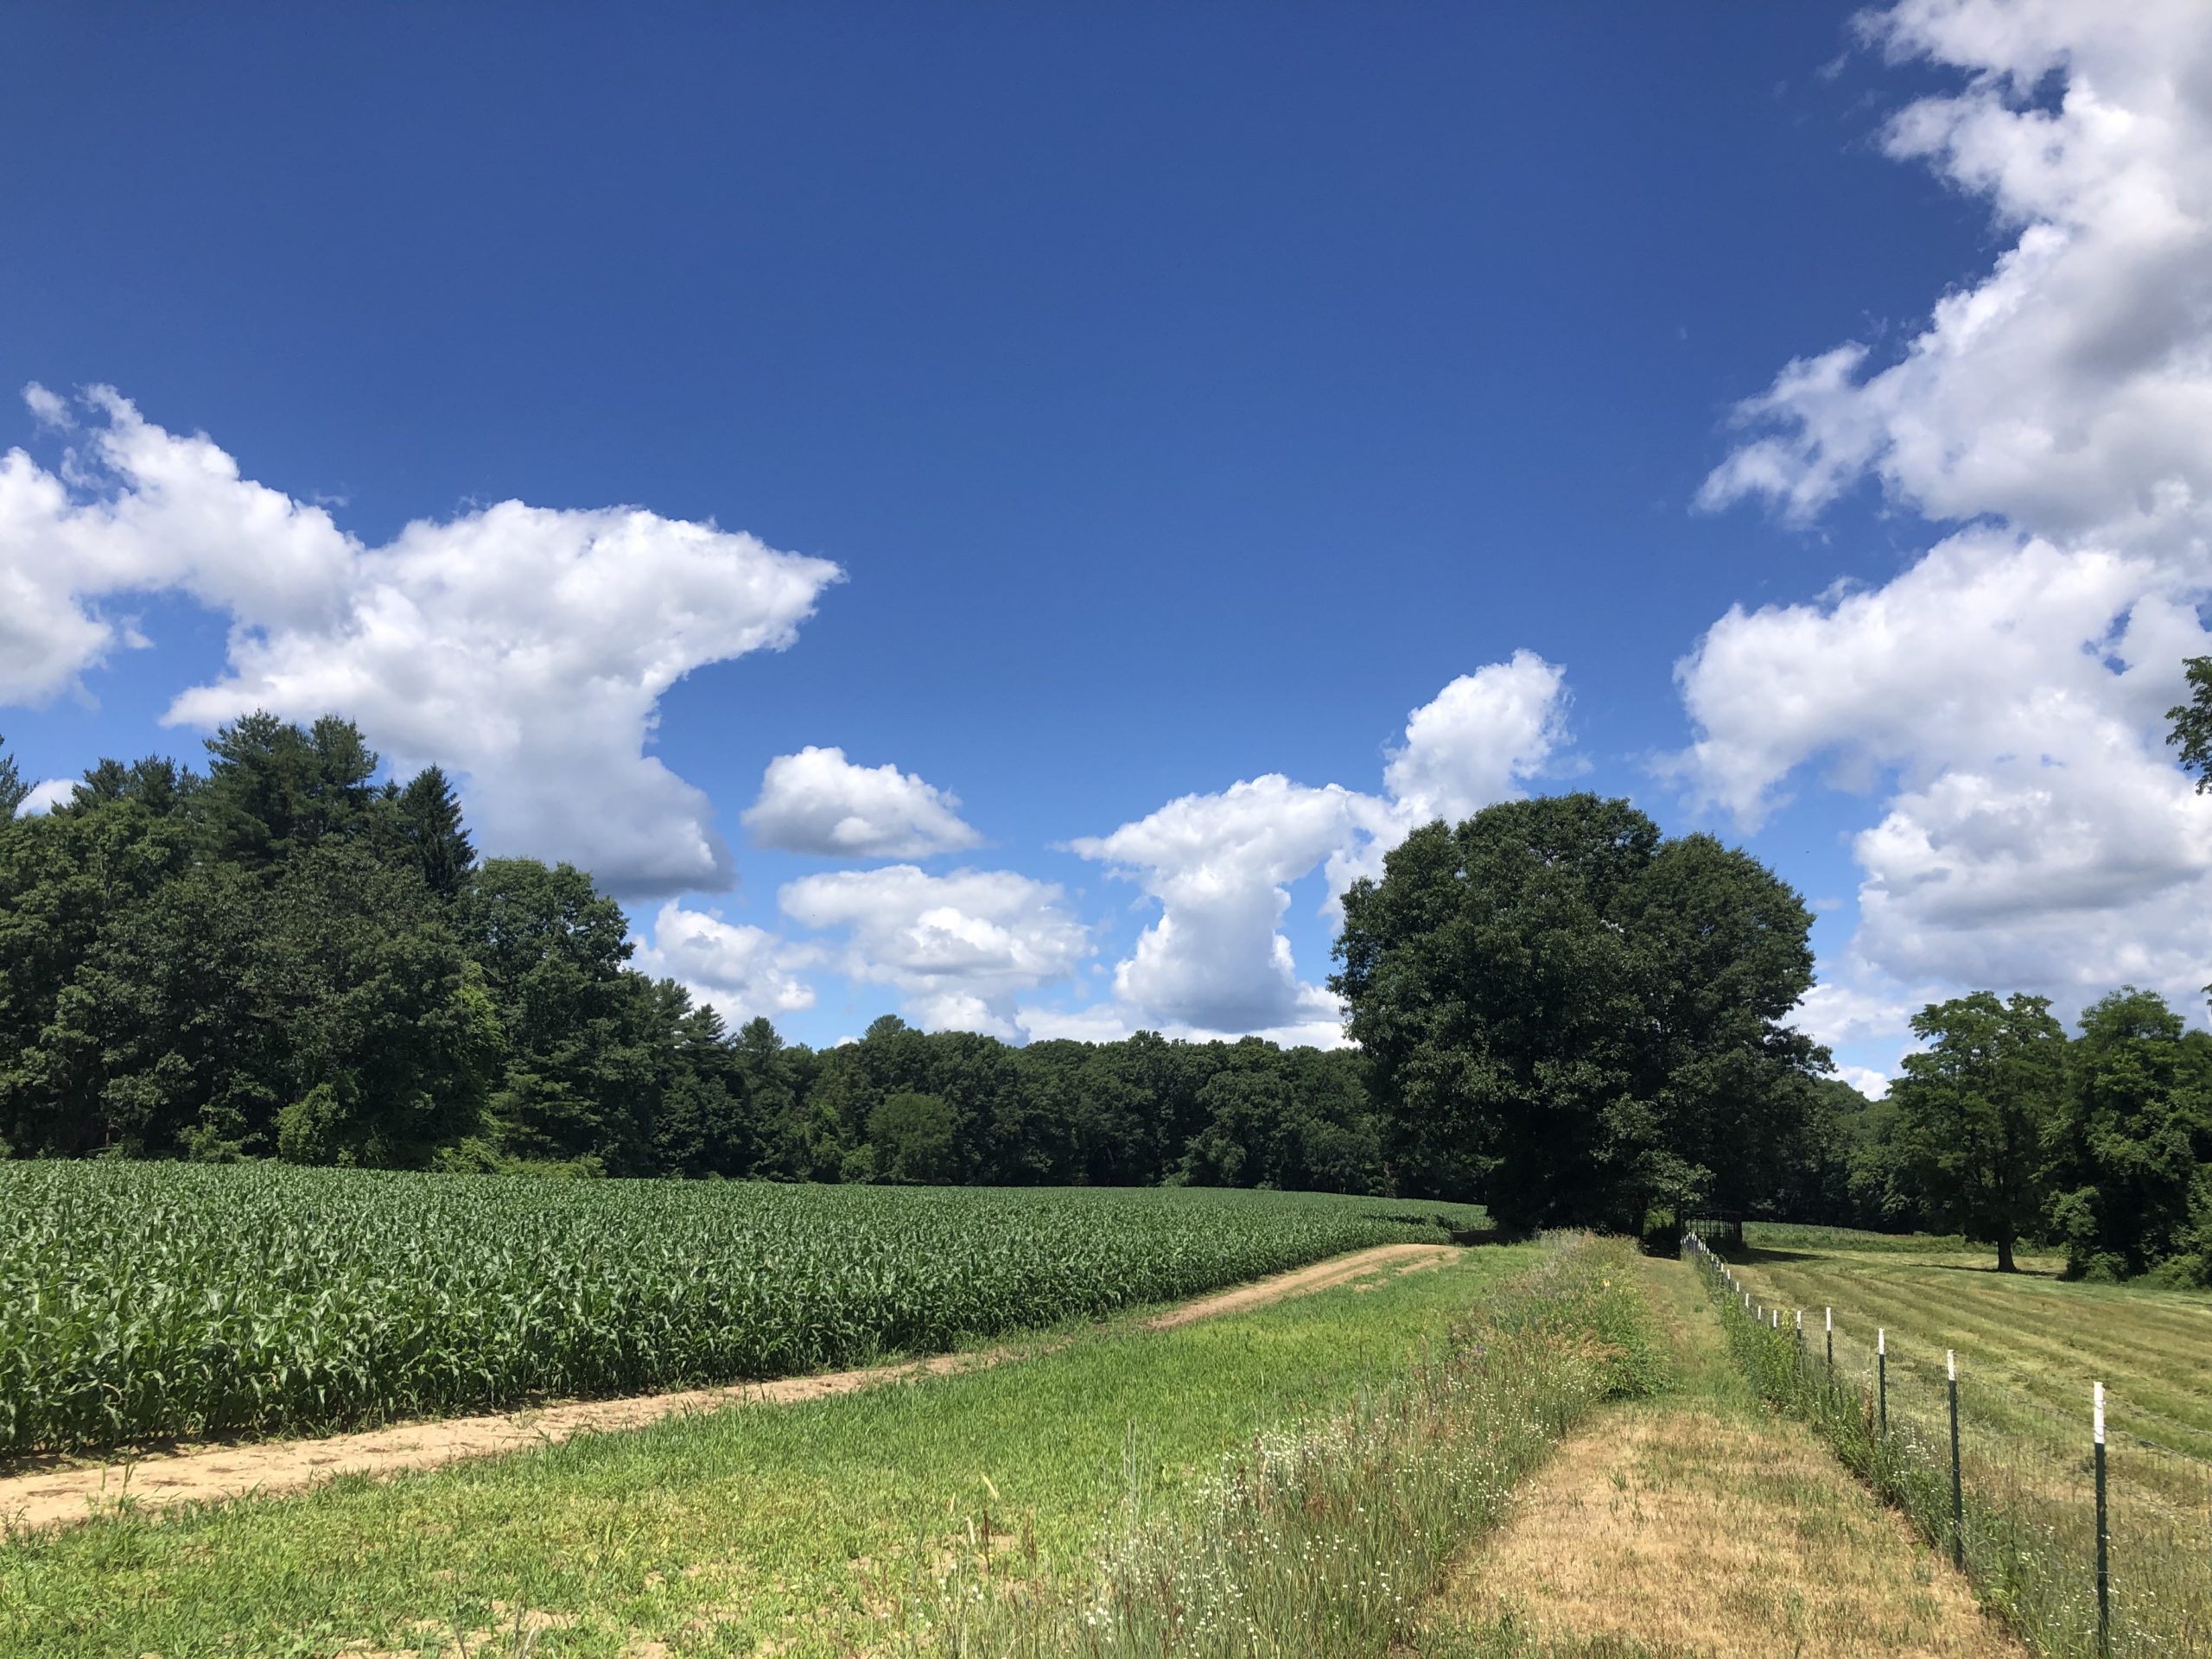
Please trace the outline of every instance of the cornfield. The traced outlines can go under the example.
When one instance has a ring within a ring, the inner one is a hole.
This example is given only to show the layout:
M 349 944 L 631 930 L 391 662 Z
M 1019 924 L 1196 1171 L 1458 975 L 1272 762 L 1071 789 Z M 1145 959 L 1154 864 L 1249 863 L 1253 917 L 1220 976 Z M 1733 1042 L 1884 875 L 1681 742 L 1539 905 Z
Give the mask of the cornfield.
M 1199 1293 L 1366 1245 L 1426 1238 L 1481 1218 L 1465 1207 L 1326 1196 L 1197 1190 L 819 1187 L 655 1181 L 573 1182 L 236 1166 L 35 1162 L 0 1164 L 0 1459 L 213 1435 L 320 1432 L 412 1417 L 779 1376 L 849 1365 Z

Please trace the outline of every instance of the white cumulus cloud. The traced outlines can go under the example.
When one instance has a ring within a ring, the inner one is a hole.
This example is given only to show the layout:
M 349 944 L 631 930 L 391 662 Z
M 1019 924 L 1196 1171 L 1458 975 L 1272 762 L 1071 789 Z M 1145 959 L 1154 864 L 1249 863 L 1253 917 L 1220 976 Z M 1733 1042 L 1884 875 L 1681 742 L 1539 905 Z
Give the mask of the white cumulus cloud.
M 64 779 L 44 780 L 32 786 L 16 808 L 15 817 L 25 817 L 46 814 L 73 799 L 77 780 Z
M 1914 101 L 1888 123 L 1884 141 L 1891 156 L 1925 162 L 1959 190 L 1981 199 L 2010 244 L 1986 275 L 1946 295 L 1898 359 L 1878 368 L 1867 346 L 1853 341 L 1790 365 L 1742 414 L 1767 432 L 1732 454 L 1705 486 L 1709 505 L 1760 493 L 1808 516 L 1867 474 L 1933 518 L 1963 519 L 1992 513 L 2046 537 L 2126 543 L 2202 513 L 2212 480 L 2212 363 L 2204 333 L 2212 308 L 2212 9 L 2196 0 L 1907 0 L 1864 24 L 1894 57 L 1923 59 L 1964 74 L 1960 90 Z M 2056 108 L 2032 95 L 2051 73 L 2064 81 Z
M 1285 1042 L 1340 1041 L 1340 1004 L 1324 986 L 1302 980 L 1281 925 L 1290 902 L 1289 886 L 1320 868 L 1327 871 L 1332 905 L 1356 876 L 1379 872 L 1382 855 L 1419 824 L 1440 816 L 1455 821 L 1491 803 L 1522 793 L 1522 784 L 1556 760 L 1567 744 L 1564 671 L 1528 651 L 1452 681 L 1434 699 L 1409 714 L 1402 743 L 1389 752 L 1380 797 L 1332 785 L 1309 787 L 1276 773 L 1239 782 L 1217 793 L 1186 795 L 1107 835 L 1076 839 L 1071 849 L 1135 881 L 1160 908 L 1114 974 L 1114 1001 L 1124 1023 L 1193 1035 L 1268 1034 Z
M 1870 1100 L 1879 1100 L 1887 1094 L 1890 1084 L 1890 1075 L 1877 1069 L 1849 1065 L 1839 1065 L 1837 1071 L 1841 1079 Z
M 1184 797 L 1108 835 L 1076 840 L 1072 850 L 1107 863 L 1136 880 L 1162 908 L 1115 974 L 1116 998 L 1154 1020 L 1223 1032 L 1240 1032 L 1330 1019 L 1336 1001 L 1324 988 L 1301 983 L 1280 924 L 1290 901 L 1286 887 L 1354 842 L 1369 823 L 1370 801 L 1335 785 L 1313 789 L 1272 774 L 1237 783 L 1221 793 Z
M 849 761 L 842 748 L 809 747 L 794 754 L 774 757 L 766 769 L 760 797 L 742 817 L 756 843 L 764 847 L 827 856 L 909 859 L 975 847 L 982 837 L 958 816 L 958 798 L 888 763 L 871 769 Z
M 2033 988 L 2073 1006 L 2125 980 L 2190 1001 L 2212 970 L 2200 919 L 2212 903 L 2212 801 L 2196 796 L 2164 742 L 2165 708 L 2183 699 L 2181 658 L 2212 650 L 2197 610 L 2212 594 L 2212 8 L 2188 0 L 2129 4 L 1906 0 L 1861 25 L 1895 58 L 1923 60 L 1959 75 L 1956 90 L 1913 102 L 1886 124 L 1885 146 L 1982 202 L 2006 245 L 1987 271 L 1938 300 L 1925 327 L 1890 362 L 1853 341 L 1791 364 L 1741 414 L 1754 433 L 1707 480 L 1706 506 L 1762 497 L 1802 521 L 1870 478 L 1893 504 L 1937 522 L 1969 522 L 1885 585 L 1724 616 L 1677 670 L 1696 741 L 1682 761 L 1695 791 L 1755 824 L 1809 763 L 1832 785 L 1881 798 L 1853 846 L 1864 877 L 1845 988 Z
M 1885 1039 L 1905 1026 L 1911 1015 L 1928 998 L 1915 999 L 1902 991 L 1885 994 L 1859 986 L 1828 981 L 1815 985 L 1799 1002 L 1792 1024 L 1821 1045 L 1833 1048 L 1859 1042 Z
M 1015 998 L 1073 974 L 1090 950 L 1087 929 L 1067 912 L 1059 887 L 1011 872 L 963 869 L 936 876 L 908 863 L 862 871 L 842 871 L 807 876 L 784 885 L 778 897 L 784 913 L 805 926 L 845 935 L 839 964 L 849 977 L 897 988 L 909 1017 L 926 1029 L 971 1029 L 1013 1040 L 1020 1035 Z
M 1564 671 L 1523 649 L 1504 663 L 1490 664 L 1452 681 L 1433 700 L 1409 714 L 1403 744 L 1392 752 L 1383 776 L 1387 791 L 1417 823 L 1440 817 L 1456 822 L 1484 806 L 1518 792 L 1521 785 L 1542 769 L 1567 741 Z
M 370 547 L 340 529 L 327 512 L 244 478 L 236 462 L 206 436 L 180 437 L 150 423 L 111 389 L 97 388 L 82 400 L 92 423 L 52 471 L 16 448 L 0 460 L 0 701 L 35 703 L 72 690 L 118 650 L 145 643 L 112 607 L 132 594 L 178 590 L 232 619 L 227 674 L 177 696 L 168 718 L 204 728 L 257 707 L 301 720 L 333 711 L 353 719 L 397 766 L 439 762 L 458 776 L 481 846 L 582 863 L 617 891 L 634 895 L 729 885 L 731 862 L 705 796 L 646 752 L 663 693 L 696 667 L 790 643 L 837 567 L 769 548 L 751 536 L 634 509 L 550 510 L 512 501 L 406 527 L 388 544 Z M 67 411 L 52 394 L 31 388 L 31 410 L 49 425 Z
M 817 993 L 800 974 L 817 960 L 817 953 L 749 925 L 729 923 L 671 900 L 656 915 L 651 943 L 639 941 L 630 964 L 639 971 L 683 982 L 696 1001 L 713 1005 L 733 1027 L 759 1015 L 770 1017 L 812 1007 Z

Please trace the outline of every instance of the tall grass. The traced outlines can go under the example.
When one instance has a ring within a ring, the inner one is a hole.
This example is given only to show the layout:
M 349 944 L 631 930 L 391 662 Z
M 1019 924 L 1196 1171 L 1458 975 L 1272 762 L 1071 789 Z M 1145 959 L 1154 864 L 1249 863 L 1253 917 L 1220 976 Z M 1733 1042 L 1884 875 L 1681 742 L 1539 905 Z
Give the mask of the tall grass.
M 1421 1365 L 1327 1419 L 1258 1437 L 1227 1463 L 1198 1504 L 1162 1512 L 1136 1473 L 1145 1461 L 1132 1442 L 1129 1484 L 1102 1566 L 1090 1582 L 1038 1584 L 960 1565 L 944 1576 L 935 1619 L 909 1643 L 917 1651 L 973 1659 L 1258 1659 L 1259 1655 L 1370 1659 L 1408 1630 L 1458 1548 L 1497 1516 L 1512 1485 L 1600 1400 L 1649 1392 L 1662 1374 L 1629 1246 L 1583 1236 L 1560 1236 L 1538 1268 L 1500 1291 Z
M 2088 1414 L 2069 1421 L 2014 1399 L 1988 1408 L 1971 1388 L 1961 1395 L 1959 1510 L 1955 1516 L 1948 1397 L 1945 1383 L 1891 1361 L 1885 1409 L 1877 1370 L 1853 1364 L 1844 1349 L 1829 1366 L 1821 1330 L 1800 1339 L 1787 1313 L 1777 1327 L 1757 1306 L 1748 1313 L 1716 1261 L 1689 1238 L 1684 1251 L 1703 1268 L 1733 1352 L 1762 1396 L 1815 1427 L 1850 1468 L 1904 1512 L 1929 1541 L 1960 1558 L 1982 1599 L 2050 1659 L 2094 1659 L 2099 1651 L 2092 1449 Z M 2114 1446 L 2110 1487 L 2111 1654 L 2125 1659 L 2212 1652 L 2212 1488 L 2202 1478 L 2177 1478 L 2190 1460 L 2162 1458 L 2155 1467 L 2132 1463 L 2152 1449 Z

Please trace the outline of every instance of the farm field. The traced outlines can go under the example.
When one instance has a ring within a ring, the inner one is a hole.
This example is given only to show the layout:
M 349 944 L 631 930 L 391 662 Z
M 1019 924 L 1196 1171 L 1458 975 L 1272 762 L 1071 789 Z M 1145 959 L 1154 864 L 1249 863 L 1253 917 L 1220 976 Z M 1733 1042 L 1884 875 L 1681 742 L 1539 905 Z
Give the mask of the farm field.
M 2147 1287 L 2063 1282 L 2055 1262 L 2022 1258 L 2029 1272 L 1998 1274 L 1992 1258 L 1934 1240 L 1920 1251 L 1792 1250 L 1748 1228 L 1746 1260 L 1734 1268 L 1735 1282 L 1755 1300 L 1749 1318 L 1731 1295 L 1723 1313 L 1772 1393 L 1821 1421 L 1853 1465 L 1907 1505 L 1929 1535 L 1958 1536 L 1979 1583 L 2052 1654 L 2088 1653 L 2095 1646 L 2097 1532 L 2088 1394 L 2094 1379 L 2107 1385 L 2111 1653 L 2145 1656 L 2212 1649 L 2212 1463 L 2197 1455 L 2212 1437 L 2212 1296 Z M 1945 1351 L 1955 1350 L 1960 1370 L 1956 1422 L 1962 1497 L 1955 1498 Z M 1821 1308 L 1836 1307 L 1835 1371 L 1826 1370 Z M 1886 1405 L 1877 1388 L 1876 1326 L 1888 1330 Z M 1798 1306 L 1808 1309 L 1802 1349 L 1790 1329 Z M 1777 1330 L 1761 1306 L 1783 1309 Z
M 1888 1328 L 1892 1385 L 1911 1379 L 1940 1389 L 1948 1349 L 1958 1351 L 1964 1386 L 1996 1412 L 2050 1414 L 2086 1423 L 2091 1380 L 2105 1381 L 2113 1429 L 2205 1459 L 2212 1454 L 2212 1294 L 2065 1281 L 2056 1277 L 2062 1262 L 2023 1252 L 2018 1274 L 1995 1273 L 1993 1252 L 1945 1239 L 1897 1239 L 1872 1249 L 1853 1239 L 1807 1240 L 1808 1231 L 1748 1224 L 1746 1256 L 1737 1267 L 1738 1278 L 1762 1300 L 1788 1308 L 1806 1307 L 1811 1321 L 1833 1305 L 1844 1349 L 1856 1358 L 1872 1347 L 1877 1325 Z
M 452 1651 L 455 1633 L 486 1632 L 470 1651 L 507 1656 L 530 1626 L 537 1656 L 749 1652 L 766 1641 L 801 1659 L 879 1647 L 903 1620 L 941 1618 L 946 1586 L 1005 1574 L 1077 1598 L 1134 1500 L 1163 1522 L 1211 1513 L 1225 1461 L 1390 1384 L 1552 1256 L 1535 1245 L 1472 1249 L 1443 1266 L 1173 1330 L 1103 1330 L 1019 1364 L 784 1408 L 744 1407 L 377 1484 L 347 1479 L 295 1497 L 238 1503 L 161 1517 L 127 1515 L 0 1543 L 0 1650 L 21 1655 L 333 1653 L 354 1642 L 398 1653 Z M 1581 1272 L 1589 1283 L 1628 1258 L 1614 1245 Z
M 1481 1218 L 1467 1206 L 1220 1190 L 947 1189 L 650 1181 L 556 1182 L 254 1166 L 0 1162 L 0 1459 L 222 1434 L 296 1434 L 463 1411 L 785 1376 L 934 1351 L 1187 1296 L 1369 1245 L 1439 1239 Z

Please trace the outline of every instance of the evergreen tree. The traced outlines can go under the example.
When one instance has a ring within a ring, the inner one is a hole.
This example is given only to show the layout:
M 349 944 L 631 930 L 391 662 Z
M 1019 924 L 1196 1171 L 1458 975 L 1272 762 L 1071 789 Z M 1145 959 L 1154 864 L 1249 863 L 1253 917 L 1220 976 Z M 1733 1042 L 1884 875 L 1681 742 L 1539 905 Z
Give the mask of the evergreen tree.
M 4 737 L 0 737 L 0 821 L 12 819 L 30 791 L 31 785 L 22 779 L 17 764 L 13 756 L 4 753 Z
M 433 766 L 425 768 L 395 794 L 393 805 L 397 836 L 429 889 L 442 900 L 451 901 L 458 898 L 475 865 L 475 852 L 463 823 L 459 799 L 441 768 Z

